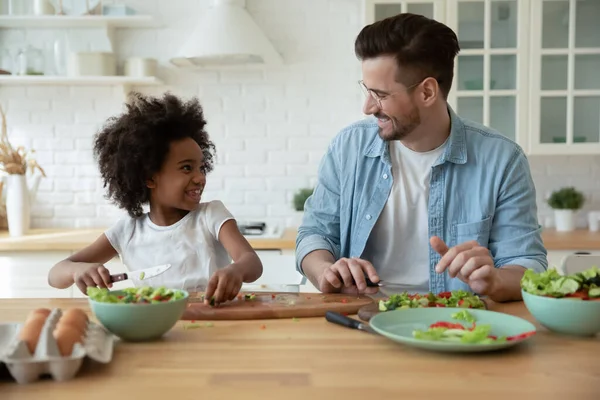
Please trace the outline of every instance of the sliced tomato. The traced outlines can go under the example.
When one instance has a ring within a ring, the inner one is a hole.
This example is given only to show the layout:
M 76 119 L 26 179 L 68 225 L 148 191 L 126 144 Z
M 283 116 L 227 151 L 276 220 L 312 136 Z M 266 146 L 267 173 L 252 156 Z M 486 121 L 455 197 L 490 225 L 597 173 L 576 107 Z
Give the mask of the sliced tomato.
M 510 336 L 505 339 L 508 341 L 521 340 L 534 335 L 537 332 L 533 331 L 529 331 L 522 334 Z
M 444 304 L 442 304 L 436 303 L 436 307 L 448 307 Z
M 457 329 L 464 330 L 464 328 L 461 324 L 442 321 L 430 325 L 430 328 L 437 328 L 441 327 L 451 329 Z
M 577 292 L 570 294 L 569 294 L 564 297 L 571 297 L 580 298 L 584 300 L 588 300 L 589 298 L 588 293 L 580 291 L 577 291 Z
M 445 292 L 442 292 L 437 295 L 438 297 L 443 298 L 449 299 L 451 296 L 451 292 L 447 292 L 449 291 Z

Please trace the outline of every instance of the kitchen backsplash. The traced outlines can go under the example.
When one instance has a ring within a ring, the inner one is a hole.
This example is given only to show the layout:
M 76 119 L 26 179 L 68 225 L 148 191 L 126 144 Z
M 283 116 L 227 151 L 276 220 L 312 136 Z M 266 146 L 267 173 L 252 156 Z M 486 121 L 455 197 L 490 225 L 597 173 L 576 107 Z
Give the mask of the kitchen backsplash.
M 319 162 L 330 140 L 344 126 L 361 117 L 362 96 L 356 80 L 360 79 L 360 66 L 353 54 L 353 42 L 362 25 L 362 0 L 276 0 L 246 1 L 249 11 L 284 57 L 284 67 L 263 70 L 248 68 L 193 71 L 180 70 L 169 64 L 168 60 L 183 42 L 210 0 L 139 0 L 126 2 L 139 13 L 156 15 L 160 22 L 161 28 L 117 30 L 116 38 L 119 60 L 131 56 L 154 57 L 161 65 L 159 76 L 166 86 L 136 88 L 143 93 L 159 95 L 166 90 L 185 97 L 199 96 L 208 121 L 207 130 L 217 146 L 217 162 L 214 172 L 209 175 L 204 200 L 221 199 L 239 220 L 264 221 L 272 225 L 289 223 L 293 215 L 292 196 L 297 189 L 314 185 Z M 104 200 L 104 192 L 91 151 L 93 136 L 106 118 L 121 111 L 124 98 L 120 87 L 33 86 L 13 87 L 1 86 L 0 100 L 7 111 L 10 138 L 15 143 L 35 148 L 38 162 L 46 169 L 47 178 L 42 180 L 33 212 L 33 227 L 105 227 L 124 214 Z M 600 210 L 600 156 L 543 156 L 529 157 L 537 188 L 541 223 L 553 214 L 542 200 L 551 190 L 566 185 L 573 185 L 584 191 L 588 198 L 585 208 Z M 2 43 L 23 40 L 43 48 L 47 39 L 56 37 L 55 30 L 1 32 Z M 585 214 L 581 213 L 580 225 L 585 225 Z

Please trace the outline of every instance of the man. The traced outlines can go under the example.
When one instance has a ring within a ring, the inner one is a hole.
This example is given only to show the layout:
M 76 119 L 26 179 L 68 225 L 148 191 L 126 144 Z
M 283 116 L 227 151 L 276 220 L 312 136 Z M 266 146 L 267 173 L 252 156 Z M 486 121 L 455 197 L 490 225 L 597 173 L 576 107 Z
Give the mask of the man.
M 450 290 L 468 290 L 500 302 L 521 299 L 520 280 L 526 268 L 541 271 L 547 268 L 546 251 L 541 240 L 534 185 L 527 160 L 520 147 L 492 129 L 461 118 L 448 106 L 447 101 L 453 78 L 454 59 L 459 51 L 458 39 L 452 30 L 439 22 L 415 14 L 401 14 L 364 27 L 355 41 L 355 52 L 362 64 L 363 81 L 359 82 L 366 94 L 363 113 L 376 117 L 355 123 L 344 129 L 333 139 L 319 167 L 318 181 L 313 194 L 306 202 L 304 220 L 299 229 L 296 244 L 297 267 L 321 292 L 377 293 L 378 287 L 367 287 L 365 276 L 375 283 L 382 281 L 399 284 L 397 291 L 437 293 Z

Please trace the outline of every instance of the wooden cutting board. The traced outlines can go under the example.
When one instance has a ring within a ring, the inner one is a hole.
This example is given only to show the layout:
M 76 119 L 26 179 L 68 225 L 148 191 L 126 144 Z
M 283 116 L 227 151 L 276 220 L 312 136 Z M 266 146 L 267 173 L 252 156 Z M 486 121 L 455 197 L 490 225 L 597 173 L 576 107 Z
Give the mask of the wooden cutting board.
M 379 305 L 379 301 L 378 301 L 366 305 L 362 307 L 358 310 L 358 317 L 362 320 L 368 322 L 374 316 L 380 313 L 379 308 L 378 310 Z M 489 309 L 490 307 L 488 303 L 489 300 L 485 298 L 481 298 L 486 308 Z
M 182 319 L 187 320 L 236 320 L 269 319 L 301 317 L 323 317 L 327 311 L 334 311 L 345 314 L 356 314 L 359 309 L 373 302 L 371 297 L 340 294 L 300 293 L 257 292 L 254 299 L 250 300 L 244 299 L 243 294 L 233 301 L 222 304 L 216 307 L 205 305 L 202 300 L 203 293 L 190 293 L 188 305 Z

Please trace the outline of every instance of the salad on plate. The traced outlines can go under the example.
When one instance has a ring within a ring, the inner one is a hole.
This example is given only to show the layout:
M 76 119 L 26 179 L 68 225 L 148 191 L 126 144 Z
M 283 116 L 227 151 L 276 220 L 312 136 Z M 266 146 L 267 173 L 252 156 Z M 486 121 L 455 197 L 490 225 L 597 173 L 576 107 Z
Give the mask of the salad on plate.
M 520 284 L 522 289 L 526 292 L 535 295 L 556 298 L 566 298 L 576 300 L 600 300 L 600 269 L 594 266 L 589 269 L 584 271 L 564 276 L 559 274 L 555 269 L 551 269 L 538 273 L 532 270 L 526 270 Z
M 462 310 L 451 315 L 453 319 L 464 321 L 471 326 L 466 326 L 459 322 L 455 322 L 441 321 L 431 324 L 427 330 L 413 330 L 413 336 L 415 339 L 431 341 L 458 342 L 468 344 L 494 344 L 525 339 L 530 336 L 534 335 L 536 331 L 526 332 L 518 335 L 510 336 L 503 336 L 499 337 L 491 334 L 491 326 L 487 324 L 478 325 L 474 316 L 466 310 Z

